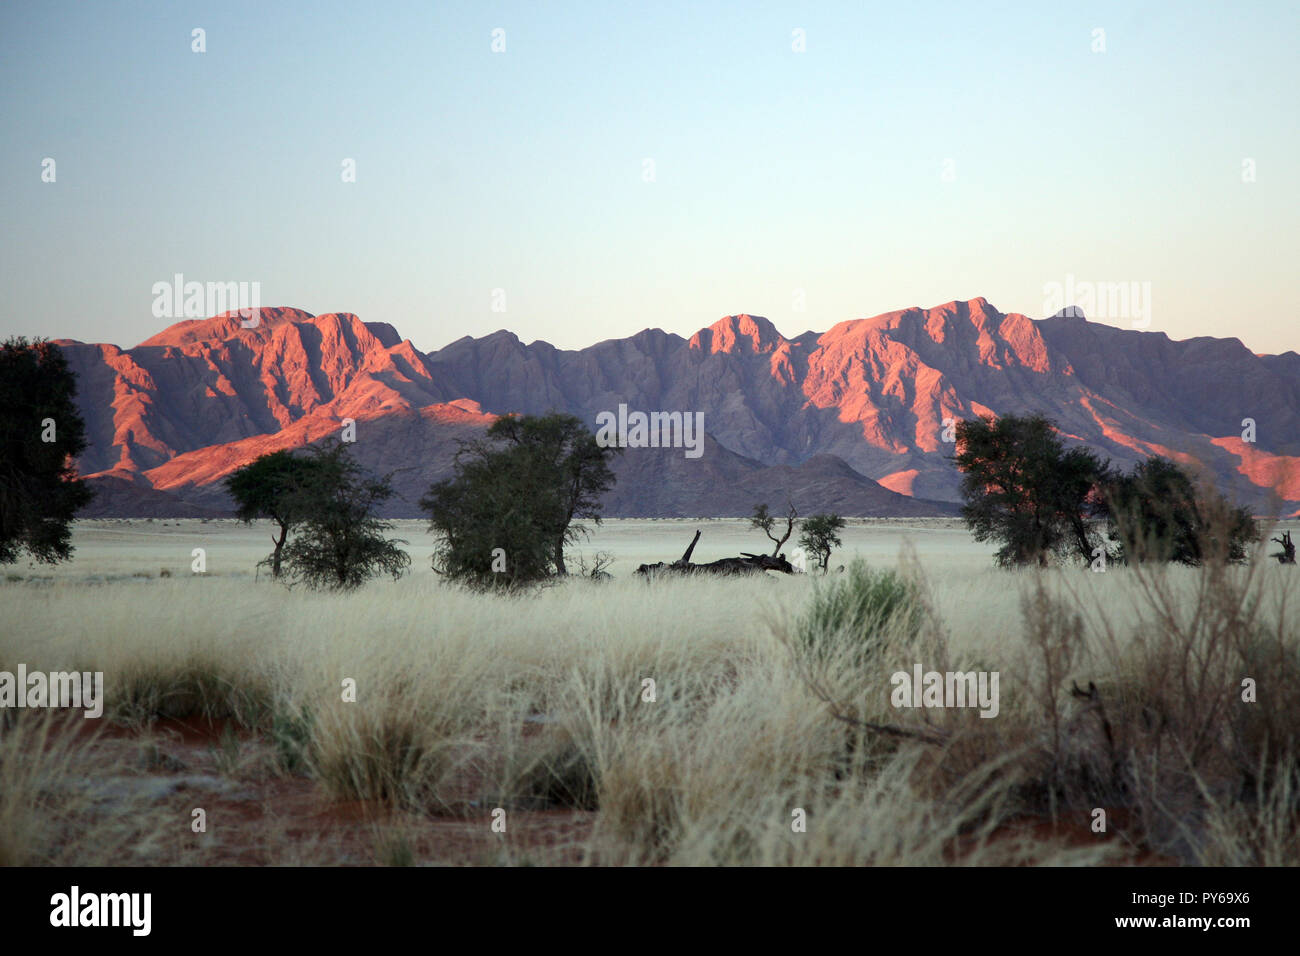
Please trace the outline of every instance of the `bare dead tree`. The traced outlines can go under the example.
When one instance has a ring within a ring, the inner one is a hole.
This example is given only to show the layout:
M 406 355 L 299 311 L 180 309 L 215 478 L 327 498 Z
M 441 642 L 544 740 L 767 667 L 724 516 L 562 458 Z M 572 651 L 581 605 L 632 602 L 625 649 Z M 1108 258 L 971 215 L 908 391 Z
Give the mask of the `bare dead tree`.
M 612 577 L 606 569 L 612 565 L 615 559 L 612 553 L 605 551 L 597 551 L 589 560 L 585 555 L 578 553 L 575 558 L 579 571 L 579 575 L 600 582 L 607 581 Z
M 764 532 L 775 544 L 771 557 L 777 557 L 780 553 L 780 549 L 791 536 L 798 513 L 792 501 L 787 499 L 788 508 L 786 516 L 787 526 L 783 535 L 779 538 L 773 533 L 779 519 L 769 511 L 766 503 L 755 505 L 754 513 L 750 520 L 751 526 Z
M 1282 551 L 1272 554 L 1282 564 L 1296 564 L 1296 547 L 1291 539 L 1291 532 L 1283 532 L 1282 536 L 1269 539 L 1272 541 L 1278 543 L 1282 546 Z
M 697 529 L 691 543 L 677 562 L 679 564 L 689 564 L 695 547 L 701 536 L 701 531 Z

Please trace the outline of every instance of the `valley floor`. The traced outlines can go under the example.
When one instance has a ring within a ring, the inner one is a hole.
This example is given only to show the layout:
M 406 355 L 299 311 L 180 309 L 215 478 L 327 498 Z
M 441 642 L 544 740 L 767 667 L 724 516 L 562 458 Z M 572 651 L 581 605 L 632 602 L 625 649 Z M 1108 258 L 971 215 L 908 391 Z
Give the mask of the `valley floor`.
M 1218 576 L 1197 569 L 1003 572 L 955 519 L 851 521 L 831 568 L 861 556 L 874 568 L 896 568 L 923 588 L 926 626 L 917 635 L 883 630 L 879 640 L 817 631 L 809 607 L 836 580 L 809 576 L 644 582 L 631 575 L 638 563 L 677 559 L 700 527 L 696 561 L 767 549 L 745 521 L 609 520 L 578 550 L 613 554 L 613 582 L 572 581 L 514 598 L 476 595 L 444 585 L 427 566 L 433 545 L 421 521 L 398 523 L 413 557 L 411 574 L 345 595 L 290 591 L 252 572 L 269 547 L 269 527 L 221 521 L 96 521 L 77 524 L 75 560 L 54 568 L 10 567 L 0 589 L 0 670 L 104 672 L 105 717 L 87 720 L 63 710 L 0 710 L 0 863 L 126 864 L 1263 864 L 1300 863 L 1300 811 L 1294 729 L 1300 673 L 1299 572 L 1267 561 Z M 923 670 L 997 672 L 1001 679 L 997 718 L 982 719 L 974 709 L 894 709 L 891 675 Z M 1258 702 L 1242 702 L 1242 678 L 1258 683 Z M 192 574 L 193 549 L 202 548 L 206 573 Z

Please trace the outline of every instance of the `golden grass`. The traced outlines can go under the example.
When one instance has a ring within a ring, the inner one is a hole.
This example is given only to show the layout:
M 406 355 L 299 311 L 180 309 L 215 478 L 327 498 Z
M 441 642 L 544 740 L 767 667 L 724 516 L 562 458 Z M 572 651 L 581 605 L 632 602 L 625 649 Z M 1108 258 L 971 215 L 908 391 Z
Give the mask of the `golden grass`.
M 444 586 L 427 572 L 344 595 L 298 592 L 243 577 L 124 578 L 92 587 L 73 578 L 0 585 L 0 669 L 104 671 L 108 720 L 146 729 L 155 715 L 228 717 L 272 741 L 286 769 L 311 775 L 325 801 L 376 800 L 428 821 L 504 808 L 567 807 L 594 814 L 594 828 L 576 852 L 585 862 L 603 864 L 1088 864 L 1121 859 L 1135 846 L 1187 863 L 1297 863 L 1296 714 L 1300 712 L 1300 632 L 1295 619 L 1296 571 L 1271 564 L 1224 572 L 1180 568 L 1002 573 L 981 559 L 927 567 L 923 558 L 902 565 L 924 587 L 929 608 L 922 634 L 888 635 L 875 655 L 858 655 L 853 635 L 822 635 L 823 653 L 811 658 L 792 641 L 816 581 L 795 579 L 571 582 L 517 598 L 474 594 Z M 56 854 L 39 849 L 84 818 L 123 833 L 154 832 L 157 812 L 106 822 L 88 805 L 50 800 L 46 780 L 68 775 L 91 751 L 28 715 L 0 731 L 0 862 L 75 860 L 75 845 Z M 995 720 L 956 710 L 896 711 L 889 706 L 889 675 L 919 662 L 928 670 L 996 669 L 1001 675 L 1000 713 Z M 1029 814 L 1066 822 L 1084 834 L 1096 806 L 1133 821 L 1090 842 L 1037 836 L 1012 825 Z M 376 830 L 374 863 L 419 863 L 418 828 Z M 866 731 L 854 720 L 937 734 L 939 743 Z M 484 862 L 533 860 L 506 839 Z M 1258 704 L 1240 702 L 1241 677 L 1258 681 Z M 1097 699 L 1071 694 L 1074 683 L 1097 686 Z M 211 859 L 197 851 L 167 856 L 179 863 Z M 806 831 L 792 830 L 793 811 L 806 812 Z M 356 702 L 343 700 L 347 679 L 355 681 Z

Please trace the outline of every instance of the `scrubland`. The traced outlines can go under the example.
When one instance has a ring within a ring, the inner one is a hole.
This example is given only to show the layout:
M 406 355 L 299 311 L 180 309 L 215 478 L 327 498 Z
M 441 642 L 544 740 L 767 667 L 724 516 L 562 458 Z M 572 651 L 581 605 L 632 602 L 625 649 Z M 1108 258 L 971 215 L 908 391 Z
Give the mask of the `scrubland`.
M 705 529 L 695 560 L 763 548 L 742 522 L 608 522 L 582 550 L 608 549 L 618 557 L 611 582 L 572 580 L 518 596 L 488 596 L 447 586 L 429 569 L 423 525 L 403 525 L 414 558 L 410 575 L 343 595 L 288 589 L 251 574 L 267 533 L 233 524 L 100 522 L 78 525 L 76 560 L 52 570 L 13 567 L 0 587 L 0 669 L 103 671 L 107 706 L 100 721 L 59 710 L 0 710 L 0 864 L 220 864 L 973 865 L 1284 864 L 1300 862 L 1300 572 L 1266 558 L 1244 568 L 999 571 L 956 522 L 855 522 L 830 566 L 851 565 L 845 574 L 643 581 L 631 574 L 638 562 L 677 558 L 697 526 Z M 998 716 L 984 719 L 974 708 L 894 708 L 890 675 L 922 669 L 1000 673 Z M 866 580 L 905 600 L 909 614 L 880 614 L 877 599 L 852 599 Z M 207 573 L 191 574 L 191 548 L 204 547 Z

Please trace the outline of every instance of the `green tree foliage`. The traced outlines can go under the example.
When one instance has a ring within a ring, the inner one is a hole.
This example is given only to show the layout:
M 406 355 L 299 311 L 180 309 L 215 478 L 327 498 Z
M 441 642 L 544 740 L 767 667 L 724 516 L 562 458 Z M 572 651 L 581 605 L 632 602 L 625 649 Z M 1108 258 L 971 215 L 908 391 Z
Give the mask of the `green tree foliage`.
M 540 488 L 548 502 L 542 513 L 550 517 L 550 531 L 557 574 L 567 574 L 563 546 L 577 539 L 585 530 L 584 526 L 572 524 L 575 519 L 588 519 L 600 524 L 600 498 L 616 482 L 608 462 L 622 448 L 601 446 L 579 418 L 571 415 L 552 413 L 544 416 L 505 416 L 495 421 L 488 431 L 488 439 L 502 439 L 533 461 L 544 483 Z
M 237 504 L 237 517 L 246 522 L 265 517 L 277 522 L 279 533 L 273 537 L 274 551 L 268 559 L 274 577 L 280 578 L 283 548 L 290 532 L 302 519 L 302 513 L 294 508 L 297 494 L 306 483 L 317 460 L 312 457 L 292 454 L 285 449 L 261 456 L 225 478 L 225 486 Z
M 819 513 L 810 516 L 801 522 L 799 544 L 807 554 L 815 558 L 821 570 L 826 572 L 832 548 L 842 546 L 842 541 L 838 533 L 845 527 L 845 519 L 835 514 Z
M 75 403 L 76 381 L 60 349 L 48 341 L 13 338 L 0 345 L 0 563 L 13 563 L 24 549 L 35 561 L 52 564 L 71 557 L 71 524 L 76 512 L 90 501 L 94 492 L 76 474 L 74 460 L 86 447 L 84 426 Z
M 433 484 L 420 505 L 431 517 L 430 531 L 440 537 L 434 567 L 451 578 L 482 587 L 512 587 L 536 582 L 555 574 L 567 574 L 563 548 L 586 531 L 575 519 L 600 520 L 600 498 L 615 482 L 608 461 L 622 449 L 602 446 L 576 416 L 554 413 L 543 416 L 505 416 L 494 422 L 483 440 L 467 443 L 458 453 L 452 478 Z
M 1262 536 L 1250 512 L 1232 505 L 1224 496 L 1199 490 L 1189 474 L 1172 461 L 1153 455 L 1136 466 L 1132 473 L 1114 476 L 1105 484 L 1104 495 L 1108 519 L 1108 537 L 1117 544 L 1120 560 L 1173 562 L 1196 566 L 1208 562 L 1238 562 L 1246 559 L 1249 546 Z
M 1200 490 L 1187 472 L 1168 460 L 1153 455 L 1128 474 L 1117 472 L 1086 448 L 1064 449 L 1052 423 L 1041 415 L 968 420 L 957 424 L 957 466 L 963 473 L 964 517 L 977 539 L 1001 542 L 997 557 L 1000 565 L 1047 564 L 1051 556 L 1075 555 L 1087 563 L 1105 546 L 1093 526 L 1095 518 L 1107 518 L 1108 557 L 1119 560 L 1173 562 L 1188 564 L 1245 560 L 1249 545 L 1261 536 L 1250 514 L 1221 495 Z
M 486 443 L 476 442 L 463 447 L 458 454 L 453 477 L 433 484 L 419 505 L 431 517 L 430 531 L 439 536 L 433 567 L 453 580 L 479 587 L 513 588 L 539 581 L 555 574 L 552 528 L 557 519 L 558 508 L 548 513 L 544 497 L 533 497 L 528 491 L 545 483 L 533 459 L 512 449 L 486 447 Z
M 1053 557 L 1074 555 L 1089 563 L 1101 542 L 1088 520 L 1102 511 L 1096 488 L 1108 478 L 1108 465 L 1087 447 L 1065 449 L 1051 421 L 1040 415 L 979 418 L 960 422 L 956 425 L 957 466 L 963 474 L 961 489 L 965 502 L 961 512 L 976 539 L 1001 542 L 995 558 L 1003 568 L 1028 564 L 1048 565 Z
M 350 456 L 346 444 L 335 439 L 307 451 L 310 466 L 298 477 L 286 499 L 287 510 L 298 519 L 298 529 L 282 553 L 284 573 L 292 583 L 303 583 L 312 588 L 351 589 L 384 572 L 398 579 L 410 563 L 409 555 L 396 546 L 407 542 L 387 539 L 386 534 L 393 526 L 375 515 L 375 508 L 394 494 L 388 477 L 376 479 L 368 475 Z

